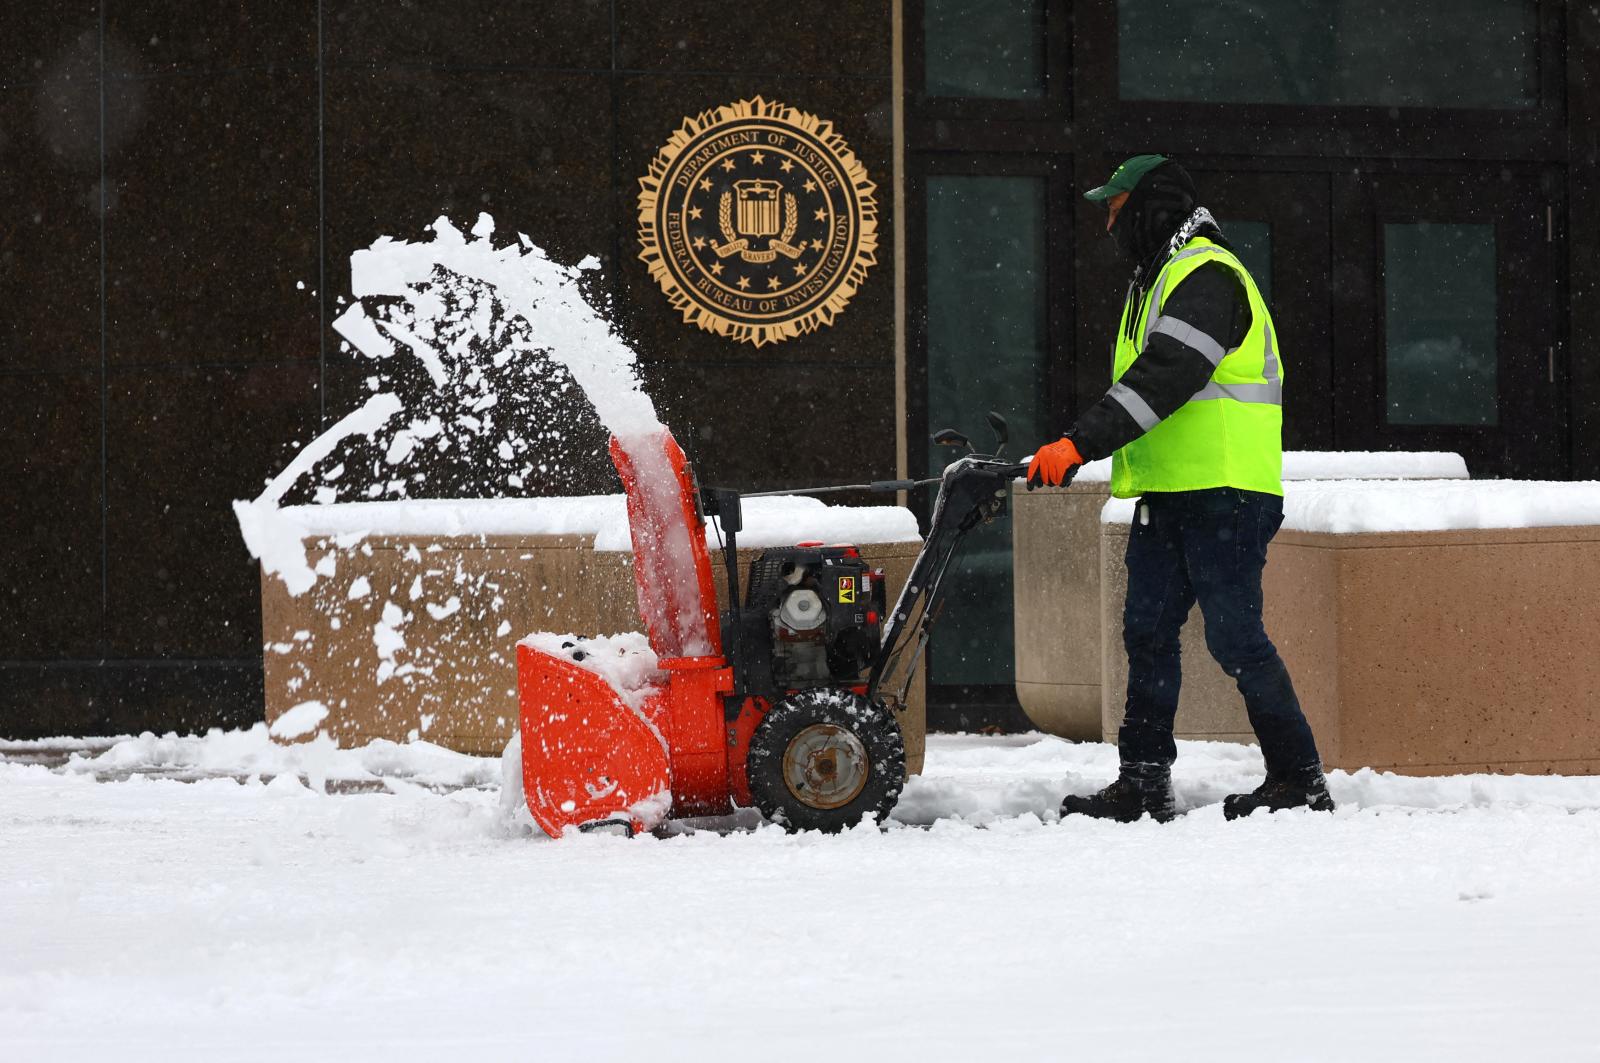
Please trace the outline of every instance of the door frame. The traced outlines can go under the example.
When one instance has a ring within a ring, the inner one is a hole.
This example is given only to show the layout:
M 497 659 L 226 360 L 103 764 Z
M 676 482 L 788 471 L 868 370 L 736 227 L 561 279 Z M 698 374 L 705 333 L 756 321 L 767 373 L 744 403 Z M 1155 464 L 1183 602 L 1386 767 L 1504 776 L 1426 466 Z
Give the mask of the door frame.
M 1046 423 L 1066 431 L 1076 403 L 1073 350 L 1075 333 L 1073 228 L 1073 177 L 1068 156 L 1039 153 L 998 154 L 987 152 L 908 152 L 906 211 L 907 304 L 906 335 L 907 452 L 908 474 L 915 479 L 930 475 L 925 442 L 935 426 L 928 422 L 928 296 L 927 181 L 936 176 L 1040 177 L 1045 180 L 1045 348 L 1048 367 L 1042 406 Z M 1014 684 L 941 684 L 930 681 L 937 646 L 931 640 L 924 662 L 930 729 L 1030 731 L 1034 726 L 1022 712 Z M 907 500 L 926 534 L 933 492 Z M 1019 455 L 1029 453 L 1039 441 L 1013 437 L 1007 452 Z M 968 430 L 985 433 L 986 427 L 974 423 Z

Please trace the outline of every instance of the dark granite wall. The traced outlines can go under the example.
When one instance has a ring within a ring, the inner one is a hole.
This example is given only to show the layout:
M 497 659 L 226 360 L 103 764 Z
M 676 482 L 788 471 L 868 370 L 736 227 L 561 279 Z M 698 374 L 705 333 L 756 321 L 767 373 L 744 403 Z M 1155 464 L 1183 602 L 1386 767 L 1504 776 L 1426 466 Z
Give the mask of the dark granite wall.
M 274 4 L 43 0 L 7 7 L 0 39 L 0 413 L 0 735 L 14 737 L 246 723 L 260 714 L 258 582 L 228 505 L 255 493 L 316 431 L 360 402 L 370 366 L 353 364 L 328 326 L 348 285 L 348 254 L 384 234 L 416 237 L 440 213 L 468 227 L 481 209 L 567 263 L 595 253 L 605 267 L 594 290 L 640 353 L 651 394 L 706 480 L 753 487 L 888 475 L 895 462 L 889 0 L 679 0 L 469 0 L 452 4 L 285 0 Z M 634 218 L 638 176 L 685 116 L 758 93 L 832 120 L 879 185 L 879 264 L 834 326 L 760 351 L 684 325 L 638 260 Z M 605 489 L 603 465 L 566 489 Z

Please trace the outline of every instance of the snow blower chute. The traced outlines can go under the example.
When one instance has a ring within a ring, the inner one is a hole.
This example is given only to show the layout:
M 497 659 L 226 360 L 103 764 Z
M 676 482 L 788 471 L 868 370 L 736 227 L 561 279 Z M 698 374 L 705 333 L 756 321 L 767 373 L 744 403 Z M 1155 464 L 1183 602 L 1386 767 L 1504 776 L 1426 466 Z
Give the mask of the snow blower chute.
M 972 452 L 950 464 L 939 478 L 769 492 L 773 494 L 905 490 L 938 482 L 939 490 L 924 545 L 892 610 L 885 609 L 884 573 L 864 562 L 856 546 L 810 542 L 765 550 L 750 564 L 742 605 L 736 549 L 742 522 L 740 492 L 720 489 L 699 492 L 681 449 L 666 431 L 647 440 L 611 441 L 611 455 L 626 488 L 638 602 L 656 662 L 647 682 L 624 694 L 598 672 L 581 639 L 562 646 L 530 639 L 517 644 L 524 790 L 533 819 L 556 837 L 567 827 L 651 830 L 667 818 L 719 815 L 750 805 L 790 829 L 840 830 L 867 817 L 882 819 L 894 805 L 905 779 L 904 750 L 898 720 L 936 613 L 939 587 L 966 532 L 1003 510 L 1010 482 L 1025 466 Z M 730 608 L 718 612 L 703 513 L 719 518 Z M 971 446 L 960 434 L 945 430 L 934 441 Z M 1004 450 L 1005 422 L 992 413 L 990 418 Z

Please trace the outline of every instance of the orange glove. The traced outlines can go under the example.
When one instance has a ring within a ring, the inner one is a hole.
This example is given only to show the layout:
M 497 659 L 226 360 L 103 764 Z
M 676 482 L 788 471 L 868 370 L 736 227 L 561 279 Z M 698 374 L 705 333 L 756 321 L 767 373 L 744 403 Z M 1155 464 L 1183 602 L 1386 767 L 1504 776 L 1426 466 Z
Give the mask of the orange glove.
M 1080 453 L 1070 438 L 1064 437 L 1057 441 L 1038 448 L 1028 468 L 1027 486 L 1030 491 L 1040 485 L 1061 486 L 1069 484 L 1083 463 Z

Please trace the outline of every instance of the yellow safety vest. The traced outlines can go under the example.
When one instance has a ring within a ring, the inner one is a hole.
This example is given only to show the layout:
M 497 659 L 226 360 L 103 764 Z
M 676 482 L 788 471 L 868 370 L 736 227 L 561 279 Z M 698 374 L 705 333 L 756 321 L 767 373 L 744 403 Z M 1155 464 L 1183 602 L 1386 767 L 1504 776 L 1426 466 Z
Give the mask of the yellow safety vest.
M 1132 291 L 1124 307 L 1114 356 L 1113 381 L 1119 381 L 1140 355 L 1152 334 L 1164 332 L 1200 351 L 1216 366 L 1210 382 L 1167 419 L 1160 422 L 1134 391 L 1114 382 L 1116 396 L 1146 431 L 1113 455 L 1112 494 L 1122 499 L 1150 492 L 1169 492 L 1231 487 L 1281 496 L 1283 369 L 1269 312 L 1251 276 L 1233 254 L 1208 239 L 1197 237 L 1185 244 L 1162 268 L 1141 304 L 1135 307 Z M 1237 272 L 1248 296 L 1253 321 L 1240 346 L 1227 350 L 1183 321 L 1160 314 L 1166 297 L 1197 267 L 1216 261 Z M 1138 314 L 1131 338 L 1127 327 L 1129 314 Z

